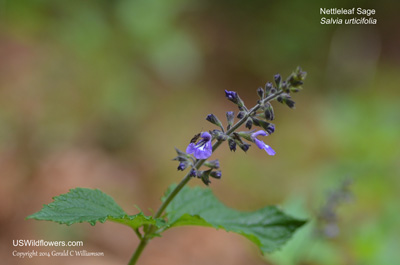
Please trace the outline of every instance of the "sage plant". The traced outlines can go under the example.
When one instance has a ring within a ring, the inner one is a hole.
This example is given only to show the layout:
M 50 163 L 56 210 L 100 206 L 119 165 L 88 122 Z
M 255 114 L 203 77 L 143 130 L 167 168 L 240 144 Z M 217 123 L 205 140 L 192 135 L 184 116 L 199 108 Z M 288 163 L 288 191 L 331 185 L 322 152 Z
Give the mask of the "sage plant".
M 226 207 L 214 196 L 209 188 L 192 188 L 185 186 L 190 180 L 199 179 L 208 187 L 212 179 L 221 179 L 220 162 L 216 159 L 211 159 L 217 149 L 225 142 L 231 151 L 236 151 L 237 147 L 246 153 L 253 144 L 258 148 L 265 150 L 267 155 L 275 155 L 276 151 L 263 141 L 264 137 L 274 133 L 275 125 L 270 122 L 276 118 L 271 102 L 275 100 L 293 109 L 295 104 L 290 95 L 301 90 L 306 74 L 299 66 L 285 81 L 279 74 L 274 76 L 274 83 L 267 82 L 265 86 L 257 89 L 259 99 L 253 107 L 248 108 L 236 92 L 225 90 L 225 97 L 238 107 L 236 115 L 233 111 L 226 112 L 226 126 L 213 114 L 207 115 L 206 120 L 218 127 L 214 129 L 197 133 L 191 140 L 184 152 L 176 148 L 177 156 L 173 159 L 178 161 L 178 171 L 186 171 L 185 177 L 178 183 L 170 186 L 162 199 L 162 204 L 153 216 L 147 216 L 140 212 L 134 215 L 128 215 L 111 197 L 96 189 L 78 188 L 70 190 L 68 193 L 55 197 L 53 202 L 44 206 L 40 211 L 27 217 L 29 219 L 46 220 L 69 225 L 76 223 L 87 222 L 94 225 L 98 222 L 110 221 L 122 224 L 132 228 L 140 241 L 128 264 L 135 264 L 148 243 L 155 237 L 172 228 L 187 225 L 207 226 L 234 232 L 244 236 L 257 245 L 263 253 L 271 252 L 280 248 L 305 221 L 290 217 L 275 206 L 268 206 L 253 212 L 242 212 Z M 238 131 L 243 124 L 246 129 L 242 131 Z M 235 115 L 238 120 L 235 124 Z

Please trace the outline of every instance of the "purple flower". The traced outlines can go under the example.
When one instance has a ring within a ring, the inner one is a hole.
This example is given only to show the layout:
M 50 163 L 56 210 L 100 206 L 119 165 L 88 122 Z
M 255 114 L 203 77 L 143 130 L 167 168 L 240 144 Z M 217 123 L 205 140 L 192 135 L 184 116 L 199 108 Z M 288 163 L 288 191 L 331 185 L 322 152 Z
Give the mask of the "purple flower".
M 198 159 L 206 159 L 211 156 L 212 152 L 212 148 L 211 139 L 212 139 L 211 135 L 207 132 L 202 132 L 200 136 L 202 139 L 200 140 L 196 143 L 190 143 L 186 149 L 186 153 L 191 154 L 193 153 L 194 157 Z
M 225 90 L 226 97 L 231 101 L 236 104 L 238 103 L 238 96 L 236 92 L 232 91 Z
M 265 132 L 266 131 L 260 130 L 256 132 L 252 134 L 251 133 L 251 137 L 255 144 L 256 144 L 258 148 L 263 149 L 270 155 L 275 155 L 276 153 L 270 146 L 266 144 L 262 141 L 257 139 L 256 137 L 260 135 L 263 136 L 269 135 Z

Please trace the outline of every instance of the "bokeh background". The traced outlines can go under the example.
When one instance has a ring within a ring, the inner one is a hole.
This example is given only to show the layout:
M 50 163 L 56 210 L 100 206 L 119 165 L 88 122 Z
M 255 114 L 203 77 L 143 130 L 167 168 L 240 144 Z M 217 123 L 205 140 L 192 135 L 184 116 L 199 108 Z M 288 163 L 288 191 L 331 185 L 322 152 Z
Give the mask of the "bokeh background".
M 226 111 L 236 109 L 224 96 L 224 89 L 237 91 L 249 106 L 258 99 L 255 91 L 278 72 L 287 77 L 299 64 L 308 74 L 304 91 L 295 95 L 296 110 L 275 103 L 276 132 L 265 140 L 278 152 L 272 158 L 254 147 L 245 154 L 239 150 L 232 154 L 225 145 L 214 154 L 222 164 L 223 178 L 212 183 L 211 188 L 226 205 L 243 210 L 254 210 L 268 204 L 277 204 L 296 217 L 308 218 L 310 222 L 280 252 L 262 257 L 255 246 L 240 236 L 207 228 L 186 227 L 169 230 L 163 237 L 153 240 L 141 257 L 140 264 L 221 264 L 326 265 L 331 264 L 394 265 L 399 259 L 400 123 L 400 65 L 399 4 L 394 1 L 254 1 L 115 0 L 90 1 L 0 0 L 0 256 L 3 264 L 126 264 L 139 241 L 129 228 L 110 223 L 96 225 L 82 224 L 67 226 L 25 219 L 53 197 L 76 187 L 98 188 L 109 194 L 130 214 L 137 214 L 136 204 L 148 215 L 160 205 L 159 198 L 169 184 L 180 180 L 184 175 L 176 170 L 174 147 L 184 149 L 194 134 L 213 127 L 205 121 L 206 114 L 213 113 L 223 119 Z M 100 258 L 46 258 L 20 259 L 12 256 L 12 250 L 53 250 L 45 247 L 25 248 L 12 246 L 12 239 L 82 240 L 86 251 L 102 251 L 107 256 Z M 355 7 L 376 9 L 378 25 L 320 25 L 319 7 Z M 198 181 L 192 181 L 191 185 L 203 185 Z

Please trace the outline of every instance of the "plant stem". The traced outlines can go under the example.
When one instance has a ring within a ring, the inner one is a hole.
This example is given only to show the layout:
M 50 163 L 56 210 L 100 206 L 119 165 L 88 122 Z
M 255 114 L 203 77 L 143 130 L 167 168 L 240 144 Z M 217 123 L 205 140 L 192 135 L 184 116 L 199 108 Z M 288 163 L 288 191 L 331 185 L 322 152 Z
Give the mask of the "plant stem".
M 186 175 L 176 187 L 172 191 L 167 197 L 152 218 L 159 218 L 169 204 L 181 190 L 191 179 L 190 173 L 189 171 Z M 283 93 L 283 89 L 275 93 L 270 95 L 261 101 L 247 112 L 247 114 L 234 125 L 226 132 L 226 135 L 230 135 L 236 130 L 244 123 L 245 123 L 251 114 L 256 111 L 266 102 L 270 101 L 274 99 L 279 95 Z M 145 231 L 135 252 L 134 252 L 128 265 L 134 265 L 137 261 L 148 242 L 152 238 L 148 237 L 155 231 L 156 227 L 150 224 Z M 194 168 L 199 169 L 206 160 L 205 159 L 201 159 L 196 161 Z M 223 141 L 218 141 L 213 144 L 212 148 L 213 152 L 221 145 Z
M 137 261 L 141 254 L 148 242 L 148 239 L 147 239 L 143 237 L 140 242 L 140 243 L 136 249 L 136 250 L 132 256 L 128 264 L 128 265 L 132 265 L 136 264 Z

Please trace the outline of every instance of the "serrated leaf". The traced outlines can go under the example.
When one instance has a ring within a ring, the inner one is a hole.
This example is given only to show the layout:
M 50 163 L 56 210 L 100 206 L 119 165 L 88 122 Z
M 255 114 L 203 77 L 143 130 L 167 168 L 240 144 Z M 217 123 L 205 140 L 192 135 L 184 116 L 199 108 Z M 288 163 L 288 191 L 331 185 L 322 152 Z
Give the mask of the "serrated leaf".
M 253 212 L 242 212 L 229 208 L 223 204 L 215 197 L 210 189 L 197 187 L 193 188 L 185 187 L 180 192 L 174 199 L 166 209 L 168 220 L 168 228 L 187 225 L 207 226 L 234 232 L 244 236 L 256 244 L 260 248 L 262 252 L 271 252 L 278 249 L 291 238 L 294 232 L 306 222 L 306 221 L 293 218 L 285 214 L 275 206 L 269 206 Z
M 146 224 L 151 224 L 161 228 L 166 222 L 162 219 L 153 219 L 152 217 L 146 216 L 141 212 L 135 215 L 129 215 L 108 195 L 97 189 L 77 188 L 71 190 L 67 193 L 54 197 L 54 201 L 48 205 L 44 205 L 41 210 L 27 217 L 27 219 L 31 219 L 53 221 L 62 224 L 70 225 L 76 223 L 87 222 L 94 226 L 97 222 L 103 223 L 108 220 L 126 225 L 136 229 Z

